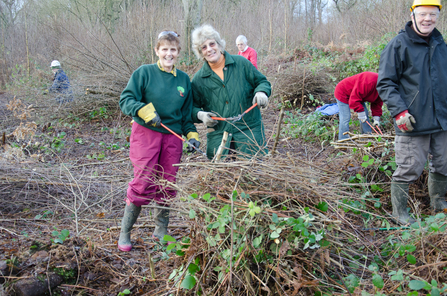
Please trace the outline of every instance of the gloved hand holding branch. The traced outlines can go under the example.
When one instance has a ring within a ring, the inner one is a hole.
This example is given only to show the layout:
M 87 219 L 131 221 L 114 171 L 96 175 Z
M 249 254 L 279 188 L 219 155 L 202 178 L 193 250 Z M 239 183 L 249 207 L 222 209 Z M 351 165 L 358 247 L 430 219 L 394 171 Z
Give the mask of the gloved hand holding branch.
M 263 92 L 257 92 L 254 97 L 252 101 L 252 104 L 258 103 L 258 108 L 267 108 L 268 104 L 268 99 L 267 95 Z
M 365 123 L 367 120 L 367 116 L 365 111 L 361 112 L 359 112 L 357 113 L 358 117 L 359 120 L 363 123 Z
M 207 127 L 215 127 L 213 126 L 217 125 L 218 121 L 215 120 L 210 117 L 215 116 L 217 115 L 211 112 L 201 111 L 200 110 L 197 114 L 197 118 L 203 122 Z

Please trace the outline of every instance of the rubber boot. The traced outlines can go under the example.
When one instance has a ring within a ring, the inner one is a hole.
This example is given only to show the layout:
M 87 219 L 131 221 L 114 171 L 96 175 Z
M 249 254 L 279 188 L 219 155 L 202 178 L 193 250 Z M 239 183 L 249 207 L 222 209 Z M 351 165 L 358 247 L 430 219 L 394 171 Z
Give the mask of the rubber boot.
M 447 176 L 442 175 L 437 173 L 431 173 L 430 171 L 428 181 L 428 190 L 430 198 L 430 204 L 432 209 L 436 212 L 443 211 L 447 209 L 447 203 L 444 196 L 447 190 Z
M 141 211 L 141 206 L 139 207 L 133 204 L 126 198 L 126 204 L 123 217 L 122 219 L 120 236 L 118 243 L 118 249 L 124 252 L 129 252 L 132 248 L 130 237 L 131 230 L 139 215 Z
M 409 184 L 404 182 L 391 182 L 391 197 L 393 212 L 392 214 L 396 221 L 401 224 L 406 224 L 410 223 L 411 224 L 416 221 L 408 214 L 407 209 L 407 199 L 409 191 Z
M 163 209 L 155 208 L 154 213 L 155 225 L 155 229 L 153 233 L 153 237 L 161 241 L 165 235 L 168 235 L 168 231 L 167 229 L 169 222 L 169 214 L 170 210 L 168 209 Z

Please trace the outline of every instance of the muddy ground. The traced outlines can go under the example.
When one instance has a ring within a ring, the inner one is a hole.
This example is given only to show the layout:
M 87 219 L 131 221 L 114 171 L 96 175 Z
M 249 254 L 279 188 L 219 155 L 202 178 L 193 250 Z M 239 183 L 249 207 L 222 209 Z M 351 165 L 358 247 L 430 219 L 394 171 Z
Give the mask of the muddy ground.
M 6 137 L 0 151 L 0 195 L 2 202 L 0 206 L 0 267 L 3 274 L 0 278 L 0 295 L 10 295 L 19 292 L 23 295 L 37 295 L 36 278 L 42 283 L 50 281 L 54 287 L 51 292 L 44 284 L 43 291 L 53 295 L 125 295 L 127 289 L 134 295 L 175 295 L 178 291 L 169 277 L 173 269 L 181 264 L 182 259 L 166 252 L 166 246 L 152 240 L 152 207 L 144 208 L 132 232 L 133 250 L 127 253 L 118 251 L 119 224 L 123 213 L 125 192 L 132 177 L 132 167 L 128 157 L 128 137 L 130 133 L 130 120 L 110 105 L 105 109 L 97 109 L 92 112 L 71 112 L 70 106 L 58 106 L 50 103 L 44 106 L 35 106 L 33 113 L 38 123 L 35 134 L 31 142 Z M 279 141 L 278 152 L 342 174 L 346 181 L 361 165 L 348 153 L 335 150 L 332 146 L 293 138 L 283 138 Z M 182 211 L 171 211 L 170 234 L 178 240 L 191 234 L 191 222 Z M 13 94 L 1 94 L 0 99 L 0 115 L 3 119 L 4 134 L 8 136 L 21 122 L 6 106 L 13 98 Z M 272 102 L 268 109 L 262 112 L 270 150 L 273 146 L 278 120 L 279 109 Z M 178 174 L 178 185 L 186 191 L 196 185 L 197 176 L 205 174 L 199 166 L 181 167 Z M 207 161 L 202 155 L 184 153 L 182 163 L 198 163 Z M 204 126 L 196 125 L 202 140 L 206 139 Z M 425 181 L 422 177 L 417 187 L 423 190 Z M 325 103 L 331 103 L 330 95 L 325 95 Z M 304 111 L 309 113 L 314 111 L 312 106 Z M 26 148 L 15 147 L 14 142 Z M 304 290 L 298 295 L 307 295 Z M 179 208 L 174 201 L 173 208 Z M 202 148 L 207 144 L 203 140 Z M 328 117 L 328 122 L 335 119 Z

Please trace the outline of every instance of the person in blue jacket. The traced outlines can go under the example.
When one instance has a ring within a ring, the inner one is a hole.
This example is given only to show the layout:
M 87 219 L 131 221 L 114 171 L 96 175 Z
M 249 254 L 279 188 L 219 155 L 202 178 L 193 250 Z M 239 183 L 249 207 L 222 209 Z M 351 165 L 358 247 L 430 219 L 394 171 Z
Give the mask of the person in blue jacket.
M 54 74 L 54 78 L 52 86 L 48 90 L 49 93 L 53 93 L 57 94 L 56 99 L 57 103 L 64 103 L 73 101 L 73 95 L 70 83 L 68 77 L 64 71 L 62 70 L 60 62 L 57 60 L 53 60 L 51 63 L 51 68 Z

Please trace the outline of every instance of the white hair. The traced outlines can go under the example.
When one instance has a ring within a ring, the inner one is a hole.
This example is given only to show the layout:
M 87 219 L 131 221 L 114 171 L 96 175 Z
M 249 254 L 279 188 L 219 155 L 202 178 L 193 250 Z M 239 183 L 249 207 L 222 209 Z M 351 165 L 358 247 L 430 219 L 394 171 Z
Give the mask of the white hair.
M 236 44 L 238 41 L 242 41 L 246 46 L 247 42 L 247 38 L 243 35 L 239 35 L 236 39 Z
M 226 44 L 225 40 L 221 39 L 220 35 L 212 26 L 207 24 L 203 24 L 203 25 L 193 30 L 192 35 L 192 48 L 197 58 L 199 59 L 203 58 L 201 47 L 204 42 L 208 40 L 215 40 L 218 45 L 219 49 L 223 52 Z

